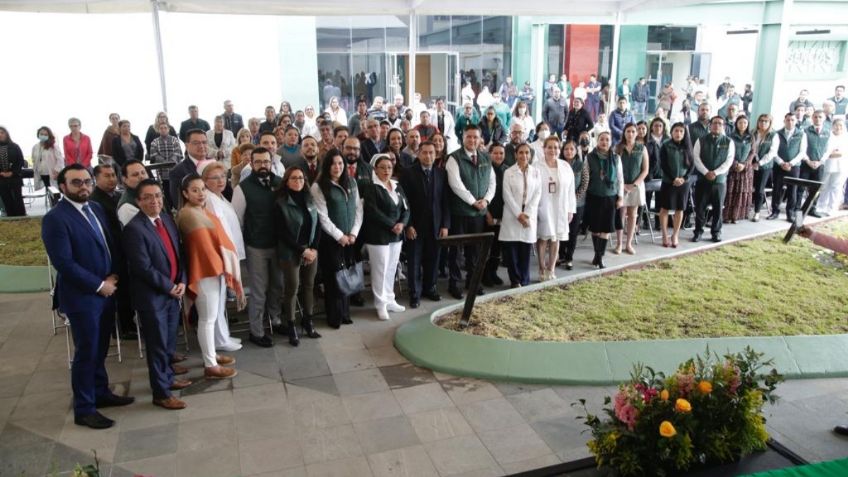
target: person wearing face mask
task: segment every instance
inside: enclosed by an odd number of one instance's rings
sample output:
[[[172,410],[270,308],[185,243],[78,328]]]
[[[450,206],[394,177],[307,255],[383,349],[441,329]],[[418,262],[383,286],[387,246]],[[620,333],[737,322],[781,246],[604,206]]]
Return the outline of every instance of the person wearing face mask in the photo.
[[[568,240],[564,242],[560,241],[560,262],[563,262],[566,270],[572,270],[573,266],[573,258],[576,247],[576,240],[583,221],[587,191],[589,183],[589,170],[586,165],[585,156],[579,156],[577,146],[573,141],[569,141],[562,147],[562,159],[571,166],[574,179],[575,199],[575,211],[568,225]],[[588,143],[588,137],[584,140]]]
[[[590,152],[593,146],[593,142],[590,138],[590,135],[587,133],[583,133],[580,137],[576,144],[577,148],[577,154],[581,159],[585,160]],[[609,131],[605,131],[605,132],[609,133]]]
[[[535,131],[536,140],[533,141],[530,145],[532,150],[531,161],[532,164],[532,158],[537,157],[544,157],[544,142],[551,134],[549,125],[543,121],[537,124]]]
[[[518,124],[522,126],[522,135],[521,142],[527,142],[530,138],[530,133],[534,131],[535,125],[526,103],[520,100],[516,102],[512,112],[512,116],[510,122],[510,130],[512,130],[513,125]]]
[[[463,108],[460,114],[458,114],[456,118],[454,131],[457,137],[461,138],[465,129],[468,125],[477,125],[480,121],[479,115],[471,102],[464,102]]]
[[[47,126],[43,126],[37,130],[38,143],[33,146],[32,151],[33,168],[35,177],[35,188],[39,189],[43,187],[53,186],[57,185],[56,181],[58,174],[64,166],[64,158],[61,151],[56,145],[56,140],[51,130]]]

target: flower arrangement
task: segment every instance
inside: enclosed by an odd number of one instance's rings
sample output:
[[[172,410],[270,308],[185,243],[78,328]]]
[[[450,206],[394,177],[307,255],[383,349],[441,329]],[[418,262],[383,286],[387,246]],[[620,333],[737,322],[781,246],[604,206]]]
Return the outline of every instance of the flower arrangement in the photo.
[[[667,376],[641,364],[635,366],[629,381],[621,385],[614,398],[606,397],[604,404],[605,419],[587,412],[584,398],[579,401],[587,415],[578,417],[591,429],[592,439],[587,443],[599,467],[609,468],[622,477],[652,475],[661,477],[675,474],[693,467],[729,462],[759,450],[764,450],[768,439],[762,409],[765,402],[774,403],[777,399],[774,390],[783,377],[773,368],[768,372],[762,371],[773,364],[773,360],[763,361],[763,355],[748,347],[743,352],[719,356],[707,350],[703,357],[699,355],[681,364],[673,375]]]

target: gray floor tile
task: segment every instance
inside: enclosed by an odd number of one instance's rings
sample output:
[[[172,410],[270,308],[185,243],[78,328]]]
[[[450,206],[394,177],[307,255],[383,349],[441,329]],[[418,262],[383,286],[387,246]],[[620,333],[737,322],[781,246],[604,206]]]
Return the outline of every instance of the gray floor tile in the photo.
[[[387,390],[390,388],[380,371],[375,368],[332,375],[341,396],[347,396]]]
[[[351,421],[358,422],[401,415],[402,411],[391,391],[383,391],[379,392],[343,397],[342,399]]]
[[[57,415],[64,416],[71,408],[71,394],[70,389],[63,391],[32,394],[27,395],[25,399],[20,399],[10,417],[12,421],[20,419],[39,418],[49,415]]]
[[[391,450],[368,455],[368,460],[373,473],[375,477],[392,477],[396,476],[413,477],[438,477],[438,474],[424,447],[420,445]]]
[[[552,454],[551,450],[528,424],[521,425],[477,433],[480,439],[498,463],[502,465],[540,457]]]
[[[0,398],[14,397],[18,397],[22,395],[29,380],[29,374],[23,374],[5,375],[1,370],[0,372]]]
[[[350,457],[362,456],[363,452],[354,428],[350,423],[344,425],[327,428],[316,428],[305,432],[299,440],[302,446],[304,462],[308,465],[314,463],[330,461]]]
[[[458,409],[454,407],[444,408],[413,414],[409,416],[410,422],[419,438],[423,442],[431,442],[474,433],[473,429],[467,422]]]
[[[212,393],[222,391],[232,391],[234,386],[231,379],[205,379],[201,377],[191,377],[187,379],[192,380],[192,384],[179,392],[180,398],[184,398],[188,396],[207,393]]]
[[[280,364],[280,368],[283,378],[287,381],[294,381],[306,378],[331,375],[331,371],[326,358],[320,351],[316,351],[307,353],[295,354],[285,358]]]
[[[359,438],[360,444],[365,454],[370,454],[421,444],[409,420],[405,415],[386,418],[354,423],[354,427]]]
[[[408,360],[404,357],[391,345],[385,346],[369,348],[369,352],[376,365],[379,367],[392,366],[408,363]]]
[[[297,401],[297,395],[303,387],[308,390],[314,391],[331,396],[339,396],[340,394],[335,380],[332,375],[328,375],[294,380],[286,380],[287,395],[291,398],[292,401]]]
[[[172,423],[165,425],[127,431],[120,434],[115,456],[115,462],[121,463],[134,461],[171,454],[177,452],[178,432],[178,423]]]
[[[565,461],[570,460],[566,458],[569,454],[577,449],[586,449],[586,443],[591,437],[589,433],[584,431],[589,428],[570,417],[555,418],[557,419],[537,421],[530,424],[539,436],[557,456]]]
[[[447,377],[448,378],[439,380],[443,388],[451,398],[455,404],[460,405],[478,401],[487,400],[502,397],[500,391],[491,383],[481,380],[470,378]]]
[[[517,474],[517,473],[529,471],[551,466],[561,463],[560,459],[555,454],[549,454],[543,456],[522,461],[507,463],[502,463],[501,466],[507,475]]]
[[[540,420],[551,419],[568,415],[574,416],[574,412],[571,406],[549,387],[531,392],[511,395],[506,398],[521,415],[529,422]]]
[[[81,451],[59,443],[56,443],[53,448],[52,453],[47,457],[49,462],[48,471],[58,473],[73,470],[77,464],[83,466],[96,463],[94,455],[91,451]],[[103,460],[103,457],[98,455],[98,459]]]
[[[350,457],[328,462],[322,462],[311,464],[306,467],[308,477],[369,477],[373,475],[366,458],[362,456]]]
[[[177,451],[181,453],[225,446],[233,444],[236,440],[236,426],[232,414],[219,417],[195,420],[182,423],[178,426],[177,447]]]
[[[447,407],[455,407],[449,396],[444,391],[439,383],[435,382],[411,387],[393,389],[393,392],[402,409],[407,415],[429,410]]]
[[[37,476],[44,475],[49,469],[49,457],[54,447],[54,442],[44,442],[25,446],[17,447],[4,447],[0,446],[0,460],[3,464],[2,475],[15,476]]]
[[[495,382],[494,385],[504,396],[507,396],[535,391],[549,387],[546,385],[542,385],[522,383],[504,382]]]
[[[392,366],[381,367],[380,370],[389,385],[392,389],[397,389],[410,387],[428,383],[435,383],[435,378],[432,372],[426,369],[417,367],[409,363]]]
[[[285,387],[283,383],[273,383],[235,389],[233,393],[234,406],[236,412],[245,412],[264,409],[278,409],[286,406],[287,400]]]
[[[197,419],[212,418],[227,415],[232,415],[234,412],[234,404],[232,391],[221,391],[219,392],[205,393],[187,396],[183,398],[187,406],[186,408],[177,412],[181,422]]]
[[[289,434],[298,432],[298,427],[295,422],[291,412],[286,408],[278,409],[264,409],[236,414],[235,419],[235,427],[239,441],[249,441],[280,437]]]
[[[510,427],[525,423],[524,419],[505,398],[499,398],[484,401],[480,401],[458,406],[460,410],[470,425],[478,432]]]
[[[302,450],[299,445],[300,437],[291,435],[284,437],[279,437],[239,443],[239,458],[242,474],[247,475],[258,474],[268,472],[277,472],[289,468],[304,466]]]
[[[358,349],[329,349],[324,352],[329,367],[333,374],[337,374],[352,371],[375,368],[376,366],[369,352],[364,348]]]
[[[230,477],[241,475],[240,461],[238,448],[230,442],[227,446],[209,447],[178,453],[176,461],[177,467],[176,472],[177,476]]]
[[[165,455],[121,463],[119,466],[135,475],[148,475],[158,477],[173,477],[177,476],[176,470],[177,454],[169,454]]]
[[[432,442],[425,444],[428,454],[440,475],[445,476],[457,475],[474,471],[494,472],[500,474],[500,468],[480,440],[474,435],[466,435]]]

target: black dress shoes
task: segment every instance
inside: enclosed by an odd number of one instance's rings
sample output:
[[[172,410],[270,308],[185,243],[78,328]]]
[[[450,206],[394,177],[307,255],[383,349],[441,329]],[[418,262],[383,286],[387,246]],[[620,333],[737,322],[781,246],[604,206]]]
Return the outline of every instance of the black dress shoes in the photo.
[[[346,325],[353,324],[353,323],[352,319],[348,316],[343,318],[342,317],[341,323]]]
[[[718,243],[722,241],[722,238],[720,234],[717,234],[712,236],[712,242]]]
[[[96,407],[99,408],[115,407],[124,406],[131,404],[135,401],[135,398],[130,396],[120,396],[112,394],[111,395],[102,397],[96,401]]]
[[[84,416],[75,416],[74,420],[75,424],[88,427],[94,429],[104,429],[112,427],[114,425],[114,421],[104,416],[97,412]]]
[[[464,294],[463,293],[460,289],[455,286],[451,286],[453,287],[449,287],[449,294],[454,298],[459,300],[464,298]]]
[[[833,428],[833,432],[840,435],[844,436],[848,436],[848,426],[844,425],[838,425]]]
[[[765,219],[768,220],[774,220],[778,218],[779,217],[779,213],[777,212],[773,212]]]
[[[441,300],[441,296],[434,290],[430,290],[422,294],[423,297],[429,299],[427,300],[435,301],[439,301]]]
[[[420,305],[420,300],[416,298],[412,299],[410,299],[409,303],[409,307],[414,309],[419,307]]]
[[[262,337],[258,337],[252,334],[251,333],[248,340],[258,346],[262,347],[269,348],[273,346],[273,340],[267,335],[263,335]]]
[[[695,233],[692,238],[692,242],[699,242],[701,239],[701,234],[699,233]]]

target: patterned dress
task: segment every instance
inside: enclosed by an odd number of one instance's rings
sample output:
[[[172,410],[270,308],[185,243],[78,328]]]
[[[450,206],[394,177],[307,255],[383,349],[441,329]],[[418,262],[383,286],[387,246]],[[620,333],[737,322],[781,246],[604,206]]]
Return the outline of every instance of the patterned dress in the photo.
[[[735,151],[734,162],[727,176],[727,190],[723,213],[724,222],[741,220],[745,218],[752,203],[754,173],[750,154],[752,146],[752,137],[747,131],[742,136],[738,131],[734,131],[730,137],[734,141]],[[740,172],[735,171],[737,164],[745,164],[745,169]]]

